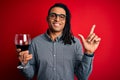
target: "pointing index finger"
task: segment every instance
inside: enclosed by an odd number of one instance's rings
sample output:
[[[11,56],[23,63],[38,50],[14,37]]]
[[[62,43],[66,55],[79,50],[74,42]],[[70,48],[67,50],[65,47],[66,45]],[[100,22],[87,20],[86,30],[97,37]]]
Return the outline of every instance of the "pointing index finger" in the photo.
[[[94,33],[94,30],[96,25],[94,24],[91,29],[90,34]]]

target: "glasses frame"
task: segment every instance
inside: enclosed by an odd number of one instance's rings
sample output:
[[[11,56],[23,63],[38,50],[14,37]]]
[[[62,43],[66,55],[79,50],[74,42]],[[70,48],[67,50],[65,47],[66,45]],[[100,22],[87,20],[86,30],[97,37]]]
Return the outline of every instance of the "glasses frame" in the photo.
[[[53,20],[57,19],[58,16],[61,21],[62,21],[66,19],[66,15],[65,14],[61,14],[51,13],[49,15],[49,19]]]

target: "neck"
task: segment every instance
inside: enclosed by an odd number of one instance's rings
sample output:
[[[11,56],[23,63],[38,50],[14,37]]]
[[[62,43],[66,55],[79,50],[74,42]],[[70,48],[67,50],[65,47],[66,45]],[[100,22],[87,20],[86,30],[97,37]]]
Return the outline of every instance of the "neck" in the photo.
[[[50,30],[49,29],[49,33],[48,33],[50,37],[52,40],[53,41],[55,41],[57,37],[61,35],[63,33],[61,32],[54,32]]]

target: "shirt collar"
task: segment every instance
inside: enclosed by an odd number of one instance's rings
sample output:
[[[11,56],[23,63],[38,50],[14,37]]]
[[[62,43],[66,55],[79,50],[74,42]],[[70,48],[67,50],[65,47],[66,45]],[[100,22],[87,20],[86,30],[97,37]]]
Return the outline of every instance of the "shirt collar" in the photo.
[[[48,29],[45,34],[46,38],[50,41],[52,41],[50,35],[49,37]],[[60,41],[62,36],[62,34],[56,38],[56,41]]]

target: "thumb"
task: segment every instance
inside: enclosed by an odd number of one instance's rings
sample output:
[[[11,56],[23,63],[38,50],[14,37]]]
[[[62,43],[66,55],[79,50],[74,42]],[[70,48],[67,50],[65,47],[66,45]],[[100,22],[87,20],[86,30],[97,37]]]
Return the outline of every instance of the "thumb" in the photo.
[[[85,42],[85,39],[83,35],[79,34],[77,35],[81,38],[83,43]]]

